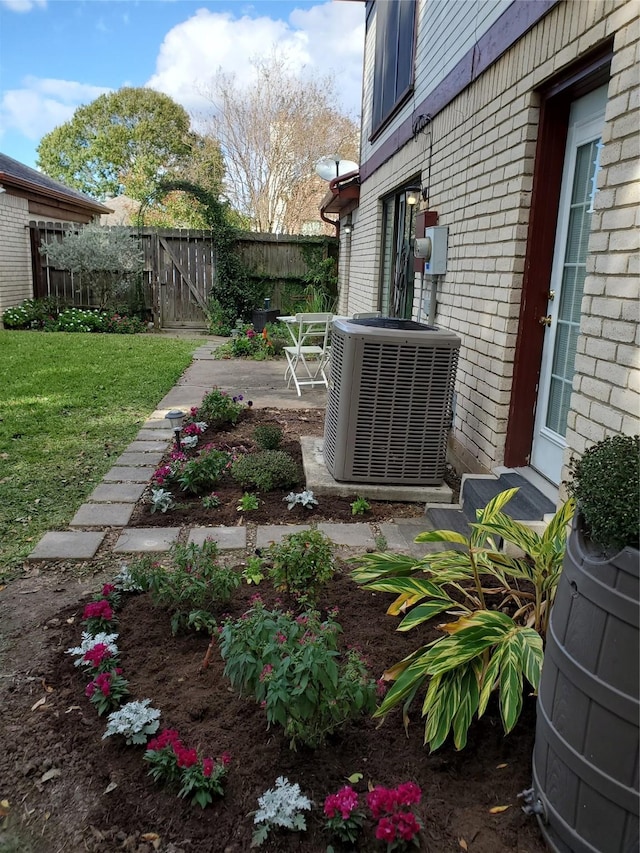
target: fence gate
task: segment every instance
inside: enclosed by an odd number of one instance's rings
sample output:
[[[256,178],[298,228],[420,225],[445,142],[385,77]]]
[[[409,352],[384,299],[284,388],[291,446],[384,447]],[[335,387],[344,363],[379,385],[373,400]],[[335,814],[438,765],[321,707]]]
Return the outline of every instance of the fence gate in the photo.
[[[155,272],[154,299],[157,309],[155,313],[161,328],[184,328],[203,329],[207,328],[206,312],[208,299],[215,277],[215,252],[209,232],[179,231],[144,233],[145,269]]]

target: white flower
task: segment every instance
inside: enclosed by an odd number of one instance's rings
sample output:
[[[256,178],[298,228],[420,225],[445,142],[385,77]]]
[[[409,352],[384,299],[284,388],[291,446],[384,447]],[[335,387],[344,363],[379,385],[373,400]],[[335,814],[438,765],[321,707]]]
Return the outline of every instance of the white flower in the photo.
[[[145,699],[141,701],[134,701],[127,703],[107,717],[107,729],[103,735],[103,739],[115,734],[122,734],[126,739],[126,744],[144,744],[147,740],[147,736],[156,732],[159,726],[160,710],[147,707],[151,700]]]
[[[67,649],[65,653],[74,655],[79,658],[74,663],[75,667],[83,665],[91,666],[91,663],[83,660],[84,655],[98,644],[103,643],[114,657],[118,655],[118,649],[115,641],[118,637],[117,633],[108,634],[103,632],[93,635],[83,630],[81,646]]]

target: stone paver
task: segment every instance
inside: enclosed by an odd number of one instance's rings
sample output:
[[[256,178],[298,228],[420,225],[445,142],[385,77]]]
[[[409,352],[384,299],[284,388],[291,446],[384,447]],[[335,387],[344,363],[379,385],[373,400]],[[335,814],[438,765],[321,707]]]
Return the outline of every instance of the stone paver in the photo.
[[[168,441],[135,440],[130,443],[125,452],[158,452],[165,453],[168,447]]]
[[[166,448],[165,450],[152,452],[126,451],[122,453],[120,457],[116,461],[116,465],[121,466],[140,466],[153,465],[157,467],[162,459]]]
[[[128,524],[135,507],[135,503],[89,503],[81,505],[70,523],[70,527],[123,527]]]
[[[138,432],[136,439],[139,441],[158,441],[163,440],[170,441],[174,436],[172,429],[164,429],[159,426],[156,428],[148,426],[149,422]]]
[[[181,528],[127,528],[121,533],[113,550],[119,553],[127,552],[142,553],[168,551],[178,538]]]
[[[142,495],[146,487],[145,483],[102,483],[97,486],[88,498],[88,502],[95,502],[136,503]]]
[[[375,539],[369,523],[351,523],[347,524],[333,523],[324,523],[322,522],[317,525],[319,530],[331,539],[335,544],[364,549],[374,547],[375,543]]]
[[[280,543],[285,536],[291,534],[310,529],[310,525],[265,525],[257,529],[256,536],[256,548],[264,548],[273,543]]]
[[[105,532],[52,531],[45,534],[28,557],[29,560],[38,560],[61,559],[76,560],[93,559],[105,536]]]
[[[429,529],[426,519],[409,519],[383,523],[379,525],[381,533],[387,541],[387,549],[390,551],[406,553],[417,557],[421,557],[430,552],[435,552],[443,550],[443,543],[417,543],[413,541],[417,535]]]
[[[115,466],[102,478],[106,482],[123,482],[146,483],[150,480],[156,468],[155,466],[141,466],[137,467],[131,466]]]
[[[206,539],[213,539],[217,544],[220,550],[228,550],[245,549],[247,542],[246,529],[243,525],[242,527],[214,527],[208,528],[200,527],[192,528],[189,534],[188,543],[192,543],[201,546]]]

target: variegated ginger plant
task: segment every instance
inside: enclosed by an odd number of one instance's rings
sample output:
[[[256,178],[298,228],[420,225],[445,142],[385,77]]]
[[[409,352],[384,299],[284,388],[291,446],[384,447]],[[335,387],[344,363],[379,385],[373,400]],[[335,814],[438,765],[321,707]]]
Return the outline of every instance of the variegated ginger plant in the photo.
[[[432,752],[443,744],[451,730],[457,749],[464,748],[472,718],[484,714],[493,691],[498,691],[503,728],[508,734],[519,718],[523,702],[524,678],[537,691],[543,659],[543,643],[565,552],[568,524],[574,512],[574,500],[568,500],[557,512],[542,535],[501,511],[518,490],[510,489],[499,494],[477,513],[468,538],[451,529],[420,533],[415,542],[446,542],[454,547],[416,559],[409,556],[384,553],[362,555],[352,576],[367,589],[397,594],[386,613],[403,617],[397,630],[410,631],[443,612],[458,618],[440,626],[444,636],[421,647],[386,671],[383,677],[393,683],[374,716],[383,717],[402,702],[404,722],[408,726],[408,709],[422,687],[427,687],[421,713],[425,720],[425,740]],[[497,545],[501,540],[516,546],[523,555],[511,556]]]

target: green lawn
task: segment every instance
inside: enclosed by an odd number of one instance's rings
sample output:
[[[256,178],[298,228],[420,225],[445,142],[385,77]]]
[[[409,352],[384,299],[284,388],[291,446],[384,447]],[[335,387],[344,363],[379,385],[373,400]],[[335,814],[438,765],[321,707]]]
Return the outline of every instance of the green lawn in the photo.
[[[45,531],[65,528],[80,505],[138,431],[140,427],[189,364],[199,341],[171,339],[150,335],[111,335],[25,332],[0,330],[0,577],[15,570]]]

